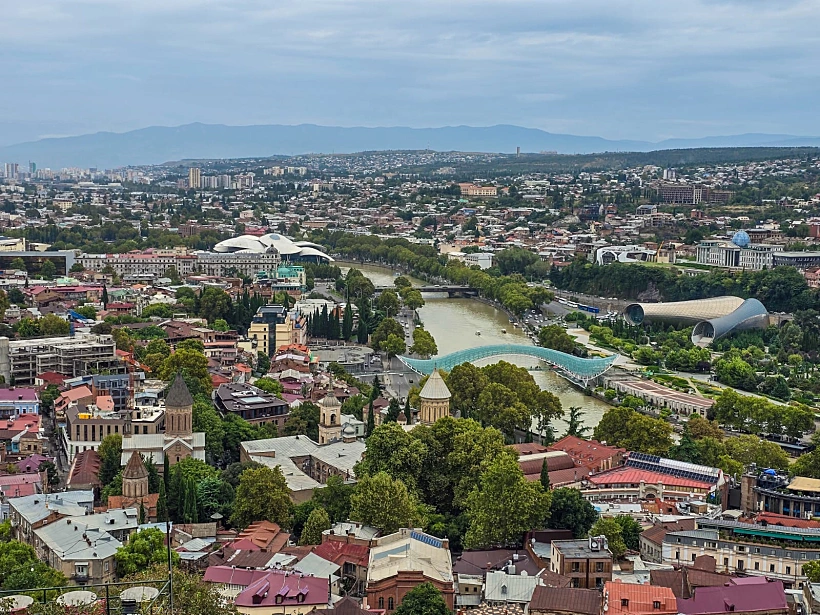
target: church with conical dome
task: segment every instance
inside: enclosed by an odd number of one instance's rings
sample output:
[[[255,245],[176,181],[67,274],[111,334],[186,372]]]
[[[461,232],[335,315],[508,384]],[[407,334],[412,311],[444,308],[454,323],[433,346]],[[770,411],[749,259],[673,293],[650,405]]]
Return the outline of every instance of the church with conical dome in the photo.
[[[130,423],[124,427],[122,446],[122,464],[127,465],[133,454],[137,453],[150,460],[160,469],[164,466],[166,455],[170,466],[188,457],[205,460],[205,433],[192,431],[192,411],[194,400],[181,374],[177,374],[166,394],[165,403],[165,432],[157,434],[146,434],[133,433]]]

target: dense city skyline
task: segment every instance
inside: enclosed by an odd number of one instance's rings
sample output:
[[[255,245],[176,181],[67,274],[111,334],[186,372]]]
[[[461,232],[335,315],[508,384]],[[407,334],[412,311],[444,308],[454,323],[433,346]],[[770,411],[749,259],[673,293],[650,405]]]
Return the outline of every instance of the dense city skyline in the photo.
[[[51,1],[7,6],[1,25],[6,71],[0,128],[0,146],[50,136],[75,135],[101,130],[124,131],[152,125],[176,125],[196,121],[236,125],[312,123],[345,126],[426,126],[515,124],[556,132],[619,139],[657,140],[755,132],[813,135],[820,132],[810,104],[817,92],[816,1],[757,3],[688,3],[671,9],[651,3],[633,2],[626,9],[599,2],[491,2],[415,3],[400,6],[363,2],[280,5],[245,0],[240,2],[178,0],[122,5],[94,2],[64,4]]]

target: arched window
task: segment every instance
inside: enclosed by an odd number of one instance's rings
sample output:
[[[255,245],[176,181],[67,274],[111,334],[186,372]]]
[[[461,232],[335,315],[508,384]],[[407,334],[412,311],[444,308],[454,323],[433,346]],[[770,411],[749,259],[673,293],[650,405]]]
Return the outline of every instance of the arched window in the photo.
[[[392,610],[391,611],[394,609],[394,598],[392,597],[391,596],[388,600],[388,610]]]
[[[336,417],[335,414],[331,414],[330,417],[330,425],[335,425],[336,421]]]
[[[381,610],[385,609],[384,608],[384,597],[379,597],[378,602],[378,608]]]

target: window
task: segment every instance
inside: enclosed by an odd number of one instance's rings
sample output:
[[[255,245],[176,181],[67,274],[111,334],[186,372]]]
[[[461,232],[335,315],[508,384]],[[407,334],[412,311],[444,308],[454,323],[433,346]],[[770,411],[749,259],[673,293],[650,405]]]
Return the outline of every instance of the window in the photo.
[[[595,571],[598,572],[603,572],[604,568],[604,566],[603,562],[596,562],[596,566]]]
[[[105,561],[104,564],[104,570],[105,572],[109,572],[110,565],[109,561]]]
[[[787,575],[791,574],[791,568],[790,566],[786,566],[786,573]]]
[[[653,609],[660,610],[661,606],[661,605],[660,601],[653,601]]]
[[[754,552],[757,554],[761,553],[760,552],[760,548],[755,548]]]
[[[754,563],[754,568],[755,570],[759,570],[760,569],[758,560],[757,562],[756,560]]]
[[[691,558],[693,562],[696,560],[696,554],[692,554]]]
[[[572,565],[572,572],[579,572],[580,570],[580,566],[579,562],[573,562]]]
[[[727,556],[725,559],[724,557],[723,565],[726,567],[730,566],[729,565],[729,559]]]
[[[381,610],[385,609],[384,608],[384,597],[379,597],[378,602],[378,608]]]
[[[773,573],[775,572],[775,564],[770,564],[769,571]]]
[[[604,585],[604,578],[600,577],[596,577],[595,582],[595,584],[596,588],[601,589]]]
[[[501,589],[501,593],[505,595],[507,594],[508,590],[507,586],[506,585],[502,585]]]
[[[680,551],[678,550],[676,550],[675,555],[675,559],[678,560],[680,559]]]
[[[739,552],[744,552],[746,551],[746,547],[742,545],[738,545],[735,549]]]
[[[744,564],[743,560],[738,560],[737,563],[737,570],[741,571],[744,570]]]
[[[717,542],[711,541],[707,541],[705,544],[706,548],[713,549],[717,549]]]
[[[628,607],[629,605],[629,599],[627,598],[622,598],[621,601],[621,606],[624,607]]]
[[[393,610],[394,608],[394,599],[393,597],[389,597],[388,600],[388,610]]]

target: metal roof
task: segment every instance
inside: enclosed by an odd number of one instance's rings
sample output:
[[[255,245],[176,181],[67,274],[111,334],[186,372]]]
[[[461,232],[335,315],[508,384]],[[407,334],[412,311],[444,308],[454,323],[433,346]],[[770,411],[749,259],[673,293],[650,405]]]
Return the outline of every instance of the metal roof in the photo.
[[[433,400],[443,400],[450,399],[451,394],[444,380],[438,370],[434,369],[421,391],[419,395],[420,399]]]
[[[418,373],[431,374],[436,369],[451,371],[455,366],[497,356],[511,355],[528,356],[537,358],[555,366],[580,380],[585,381],[603,374],[611,367],[618,355],[611,355],[607,357],[583,358],[546,348],[535,346],[511,344],[501,344],[484,346],[457,351],[446,355],[424,360],[403,356],[397,357],[407,366]]]

